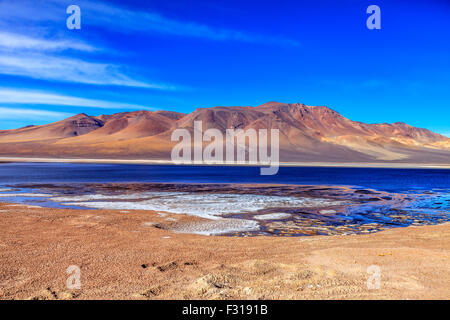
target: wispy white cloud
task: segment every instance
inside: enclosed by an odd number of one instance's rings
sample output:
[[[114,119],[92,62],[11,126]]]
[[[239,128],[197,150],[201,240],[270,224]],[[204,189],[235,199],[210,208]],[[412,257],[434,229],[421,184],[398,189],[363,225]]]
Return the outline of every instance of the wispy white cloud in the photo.
[[[228,40],[252,43],[259,43],[298,46],[300,43],[296,40],[279,36],[271,36],[230,29],[220,28],[194,22],[172,19],[155,12],[132,11],[99,2],[83,2],[81,7],[85,8],[84,13],[95,18],[90,19],[87,23],[91,23],[104,28],[113,28],[117,31],[128,32],[146,32],[150,31],[180,36],[203,38],[219,41],[224,41]]]
[[[131,10],[98,1],[91,1],[79,0],[75,3],[81,7],[82,13],[82,26],[86,26],[93,25],[121,33],[140,32],[144,33],[149,31],[159,33],[179,36],[200,38],[218,41],[238,41],[242,42],[278,45],[299,46],[298,40],[280,36],[268,35],[224,28],[220,28],[205,24],[179,19],[170,18],[155,11],[151,12],[136,10]],[[10,21],[17,19],[24,21],[36,22],[49,21],[61,23],[61,12],[74,1],[48,0],[43,3],[32,0],[18,0],[13,2],[7,2],[0,3],[0,17]]]
[[[4,88],[0,88],[0,103],[6,104],[37,105],[45,105],[68,106],[83,107],[107,109],[113,109],[154,110],[153,108],[123,103],[100,100],[81,98],[72,96],[62,95],[39,91],[33,91]]]
[[[0,74],[23,76],[38,79],[57,81],[81,83],[99,85],[111,85],[149,88],[165,90],[175,90],[174,86],[162,84],[152,83],[136,80],[127,75],[123,72],[121,67],[113,64],[97,63],[87,62],[79,59],[55,57],[50,55],[37,53],[33,54],[0,54]]]
[[[74,54],[66,50],[82,51],[88,53],[97,53],[98,47],[73,38],[50,37],[42,35],[47,33],[40,30],[42,24],[49,21],[58,22],[63,22],[66,16],[64,4],[60,1],[49,0],[44,3],[39,3],[35,1],[19,0],[17,1],[0,1],[0,26],[9,31],[0,31],[0,74],[26,77],[43,80],[100,85],[105,85],[137,87],[161,90],[176,90],[182,87],[148,80],[143,76],[133,75],[127,66],[104,62],[92,62],[79,58],[73,58]],[[29,34],[25,35],[17,31],[22,25],[27,25],[26,29]],[[102,60],[103,56],[95,55],[94,60]],[[46,23],[51,27],[52,23]]]
[[[72,116],[72,113],[59,112],[46,110],[32,109],[22,108],[18,108],[0,107],[0,120],[38,120],[59,119],[66,118]]]
[[[40,39],[35,37],[31,37],[15,33],[0,32],[0,48],[5,49],[13,50],[20,49],[42,51],[57,51],[71,49],[90,52],[98,50],[96,48],[88,44],[75,40],[56,40]]]
[[[103,57],[96,55],[97,59],[75,58],[71,52],[65,53],[68,49],[93,53],[98,50],[96,46],[78,40],[61,38],[48,38],[48,34],[58,33],[61,37],[61,28],[65,29],[66,8],[73,1],[63,0],[47,0],[43,2],[32,0],[17,0],[15,1],[0,1],[0,27],[8,32],[0,31],[0,74],[27,77],[41,80],[102,85],[125,86],[147,88],[159,90],[186,90],[186,87],[150,80],[136,72],[132,72],[127,66],[102,61]],[[87,28],[91,25],[117,32],[126,33],[142,32],[144,35],[149,32],[222,41],[232,40],[253,43],[269,43],[289,45],[298,45],[297,41],[281,37],[273,37],[234,30],[214,27],[203,24],[169,18],[156,12],[148,12],[127,9],[102,2],[78,0],[77,4],[82,8],[82,28]],[[27,35],[22,34],[26,25]],[[50,30],[43,31],[46,27]]]

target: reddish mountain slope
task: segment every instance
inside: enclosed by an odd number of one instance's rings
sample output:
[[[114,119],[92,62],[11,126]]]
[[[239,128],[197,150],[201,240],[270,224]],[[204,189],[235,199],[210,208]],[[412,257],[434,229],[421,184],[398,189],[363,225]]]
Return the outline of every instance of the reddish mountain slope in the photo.
[[[100,128],[103,126],[103,121],[94,117],[91,117],[83,113],[57,122],[41,126],[30,126],[13,130],[4,130],[0,131],[0,143],[9,142],[43,141],[59,139],[83,135]]]
[[[416,128],[403,123],[383,124],[367,124],[350,120],[327,107],[270,102],[257,107],[226,107],[200,108],[189,114],[184,114],[166,111],[140,111],[90,117],[84,114],[47,125],[0,131],[0,156],[36,156],[165,159],[170,159],[170,151],[175,144],[170,138],[174,128],[185,128],[193,132],[194,121],[202,121],[203,129],[215,128],[224,132],[228,128],[239,129],[280,129],[280,160],[286,162],[295,161],[344,162],[391,162],[450,163],[450,139],[425,129]]]
[[[173,129],[176,120],[180,119],[185,114],[163,111],[154,112],[146,111],[138,111],[134,112],[127,112],[115,114],[110,116],[104,115],[96,117],[105,124],[102,127],[88,133],[75,139],[72,137],[57,142],[62,144],[67,143],[87,143],[113,141],[118,141],[126,139],[131,139],[151,136]]]

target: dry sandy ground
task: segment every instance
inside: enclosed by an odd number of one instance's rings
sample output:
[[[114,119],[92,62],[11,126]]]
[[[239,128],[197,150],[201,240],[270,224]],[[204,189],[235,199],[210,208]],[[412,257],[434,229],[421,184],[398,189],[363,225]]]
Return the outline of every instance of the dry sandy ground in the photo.
[[[133,211],[67,210],[33,208],[17,205],[0,204],[0,298],[5,299],[384,299],[450,299],[450,224],[393,229],[373,234],[349,236],[324,236],[293,238],[260,237],[250,238],[212,237],[196,235],[177,234],[163,228],[174,223],[192,222],[194,218],[180,215],[161,215],[156,212]],[[67,276],[66,270],[71,264],[81,267],[81,289],[66,289]],[[367,289],[367,268],[373,264],[381,268],[380,289]]]

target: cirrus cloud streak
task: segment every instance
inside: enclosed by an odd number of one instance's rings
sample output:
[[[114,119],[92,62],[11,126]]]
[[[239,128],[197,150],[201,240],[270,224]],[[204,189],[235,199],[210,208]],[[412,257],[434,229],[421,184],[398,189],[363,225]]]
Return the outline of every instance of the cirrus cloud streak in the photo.
[[[100,100],[82,98],[39,91],[33,91],[13,89],[5,88],[7,89],[0,89],[0,103],[6,104],[37,105],[48,105],[67,106],[82,107],[106,109],[129,109],[154,110],[153,108],[123,103]]]
[[[66,58],[56,57],[44,54],[16,54],[12,55],[6,54],[0,54],[0,74],[29,77],[36,79],[56,81],[80,83],[98,85],[108,85],[138,87],[165,90],[174,90],[176,86],[155,83],[151,83],[134,79],[125,74],[120,66],[113,64],[89,62],[73,58]]]
[[[22,108],[16,108],[0,107],[0,120],[39,120],[58,119],[67,118],[73,115],[70,113],[53,111],[36,109]]]
[[[59,51],[71,49],[76,50],[91,52],[98,50],[98,49],[90,45],[73,39],[67,40],[52,40],[40,38],[32,37],[25,35],[14,33],[0,32],[0,48],[10,50],[24,49],[28,50],[45,51],[51,50],[52,51]]]

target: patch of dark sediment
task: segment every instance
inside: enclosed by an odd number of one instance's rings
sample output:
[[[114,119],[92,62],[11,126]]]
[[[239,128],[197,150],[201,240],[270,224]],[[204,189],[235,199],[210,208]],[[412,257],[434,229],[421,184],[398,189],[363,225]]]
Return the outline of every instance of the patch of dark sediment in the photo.
[[[306,197],[363,201],[365,199],[385,196],[389,196],[389,193],[367,189],[359,189],[355,190],[347,186],[326,186],[322,187],[306,185],[285,185],[263,184],[224,184],[206,183],[202,184],[176,183],[74,183],[72,184],[19,184],[11,186],[12,187],[27,189],[43,189],[69,193],[73,192],[77,193],[90,192],[95,191],[99,193],[103,192],[107,194],[149,192],[184,192],[205,194],[216,193],[257,195]]]

